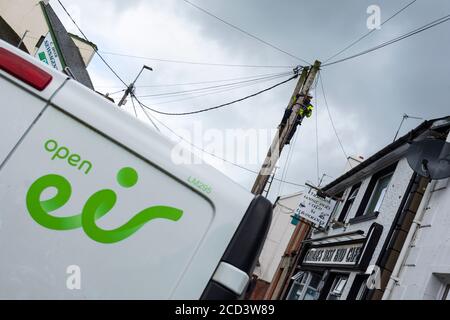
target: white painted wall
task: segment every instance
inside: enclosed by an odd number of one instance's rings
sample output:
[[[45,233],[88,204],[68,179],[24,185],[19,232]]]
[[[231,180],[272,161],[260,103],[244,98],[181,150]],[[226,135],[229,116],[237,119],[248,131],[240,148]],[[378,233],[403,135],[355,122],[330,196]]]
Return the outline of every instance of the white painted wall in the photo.
[[[375,264],[377,260],[391,226],[413,173],[407,162],[405,157],[399,161],[390,183],[384,199],[380,208],[380,213],[377,218],[359,223],[349,224],[349,220],[354,217],[369,184],[371,176],[366,177],[362,182],[360,189],[354,203],[345,220],[345,226],[334,229],[330,228],[327,232],[313,232],[312,238],[319,238],[327,236],[338,236],[339,234],[361,230],[367,233],[371,225],[375,222],[383,226],[383,231],[379,241],[374,251],[370,264],[371,265]],[[344,300],[347,296],[352,285],[355,273],[349,279],[340,298]],[[344,204],[342,202],[336,211],[334,217],[338,217]],[[346,199],[351,187],[346,190],[343,198]]]
[[[49,32],[49,28],[39,0],[0,0],[0,15],[13,29],[21,38],[24,35],[25,31],[28,31],[23,41],[24,44],[31,55],[34,55],[36,49],[35,47],[41,36],[45,36]],[[88,66],[95,52],[92,46],[74,37],[72,37],[76,46],[78,47],[83,60],[86,66]]]
[[[85,66],[88,66],[92,59],[95,53],[95,51],[93,47],[89,44],[84,41],[81,41],[79,38],[72,36],[71,37],[75,44],[78,48],[82,57]]]
[[[255,274],[261,279],[268,282],[271,282],[287,247],[296,226],[290,223],[292,219],[291,217],[298,206],[300,202],[301,193],[297,193],[292,195],[281,197],[276,204],[273,211],[273,216],[271,226],[265,243],[259,259],[260,267],[255,270]]]
[[[35,50],[35,46],[41,36],[44,36],[48,33],[49,29],[45,18],[38,0],[0,0],[0,14],[3,18],[14,30],[21,38],[27,29],[28,31],[27,35],[24,40],[24,44],[29,52],[29,53],[33,55]]]
[[[432,300],[441,299],[445,285],[450,284],[450,190],[449,178],[438,182],[432,192],[424,217],[422,225],[417,232],[400,274],[398,284],[394,286],[391,297],[394,300],[412,299],[417,300]]]

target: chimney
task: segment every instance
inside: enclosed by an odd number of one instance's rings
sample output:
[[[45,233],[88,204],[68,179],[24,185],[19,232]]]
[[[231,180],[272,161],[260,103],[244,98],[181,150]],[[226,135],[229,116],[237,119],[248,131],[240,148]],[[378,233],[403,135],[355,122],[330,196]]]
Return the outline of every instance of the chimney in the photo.
[[[364,161],[364,157],[360,156],[349,156],[347,159],[346,165],[344,170],[344,174],[345,173],[352,169]]]

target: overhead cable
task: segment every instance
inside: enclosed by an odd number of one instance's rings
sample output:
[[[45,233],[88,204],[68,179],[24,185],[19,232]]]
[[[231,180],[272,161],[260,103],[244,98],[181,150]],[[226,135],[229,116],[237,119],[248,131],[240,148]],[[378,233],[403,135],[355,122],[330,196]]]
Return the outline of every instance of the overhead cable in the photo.
[[[198,150],[215,158],[225,162],[241,169],[248,172],[258,175],[260,173],[257,171],[253,170],[241,165],[231,161],[218,156],[197,146],[177,133],[169,127],[156,117],[154,117],[154,120],[158,122],[160,125],[164,127],[175,136],[181,140],[185,142],[194,148]],[[276,178],[273,179],[282,183],[288,184],[300,187],[306,188],[306,186],[304,185],[288,181]]]
[[[335,126],[333,118],[331,114],[326,96],[323,83],[321,71],[319,74],[319,80],[321,84],[321,87],[324,100],[327,111],[332,127],[338,142],[343,153],[346,159],[346,162],[348,159],[348,155],[345,149]]]
[[[303,62],[309,65],[312,65],[309,62],[295,55],[290,53],[271,43],[259,37],[254,35],[247,31],[221,18],[216,15],[197,5],[187,0],[182,0],[186,3],[197,9],[210,16],[218,20],[232,28],[268,46],[295,59]]]
[[[411,31],[405,34],[390,40],[382,43],[372,48],[368,49],[356,54],[337,60],[321,65],[324,67],[336,64],[358,57],[377,50],[397,42],[417,34],[439,25],[450,20],[450,14],[433,21],[425,25]]]
[[[93,48],[95,52],[103,62],[117,78],[118,79],[123,83],[125,87],[129,87],[128,86],[125,82],[118,74],[102,56],[96,47]],[[85,34],[78,25],[67,10],[60,0],[58,0],[58,2],[64,11],[73,23],[78,30],[82,35],[86,41],[90,42],[86,35]]]
[[[99,51],[105,55],[110,55],[131,58],[146,60],[161,62],[170,63],[182,64],[197,65],[209,66],[218,67],[244,68],[266,68],[281,69],[285,68],[292,69],[293,67],[292,65],[288,66],[289,65],[267,65],[245,64],[234,64],[220,63],[206,62],[185,60],[167,59],[151,57],[135,55],[122,53],[118,53],[106,51]]]
[[[207,108],[192,111],[182,112],[167,112],[159,110],[153,108],[148,106],[141,102],[144,107],[156,113],[164,115],[175,116],[180,116],[196,114],[214,110],[222,108],[248,99],[254,97],[263,93],[271,90],[296,78],[297,78],[297,74],[288,79],[271,86],[265,89],[259,91],[250,95],[225,103],[215,106]]]
[[[258,78],[247,80],[218,85],[199,88],[197,88],[186,90],[168,92],[143,95],[137,96],[142,98],[145,97],[151,97],[170,96],[196,92],[203,91],[210,89],[222,88],[227,87],[234,86],[240,84],[248,83],[259,82],[262,80],[268,81],[277,78],[286,76],[292,74],[292,72],[288,72],[290,73],[282,73],[275,75]]]
[[[378,29],[373,29],[368,32],[345,47],[339,51],[335,54],[331,56],[323,62],[325,63],[334,58],[338,56],[355,45],[359,42],[361,41],[377,30]],[[413,0],[396,12],[382,23],[381,23],[380,27],[387,23],[402,12],[415,3],[418,0]]]

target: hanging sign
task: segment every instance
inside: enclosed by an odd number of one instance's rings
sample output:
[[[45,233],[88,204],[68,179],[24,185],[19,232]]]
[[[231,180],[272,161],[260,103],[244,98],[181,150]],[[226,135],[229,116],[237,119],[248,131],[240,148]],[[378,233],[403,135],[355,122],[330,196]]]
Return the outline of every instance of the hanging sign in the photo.
[[[309,191],[309,192],[302,195],[299,205],[295,212],[295,216],[303,218],[311,222],[314,226],[318,228],[322,228],[326,226],[335,206],[336,202],[332,199],[319,197],[314,189]]]
[[[48,32],[41,44],[36,52],[35,57],[36,57],[43,62],[49,65],[55,69],[63,72],[63,67],[57,50],[53,39],[50,32]]]

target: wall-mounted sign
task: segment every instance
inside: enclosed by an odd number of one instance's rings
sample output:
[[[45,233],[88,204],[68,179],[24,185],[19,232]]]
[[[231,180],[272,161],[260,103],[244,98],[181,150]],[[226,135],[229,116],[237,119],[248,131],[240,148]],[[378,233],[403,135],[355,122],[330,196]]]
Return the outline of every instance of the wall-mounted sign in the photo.
[[[302,195],[300,203],[298,207],[295,212],[295,216],[303,218],[311,222],[314,226],[318,228],[322,228],[326,226],[337,201],[328,198],[324,199],[324,198],[318,196],[314,190],[310,190],[309,192]]]
[[[325,265],[348,266],[356,266],[359,262],[363,247],[364,243],[361,242],[352,244],[327,247],[310,248],[307,252],[303,260],[303,265]]]
[[[48,32],[35,54],[35,57],[47,64],[60,71],[63,71],[63,67],[57,50],[53,39],[50,32]]]

